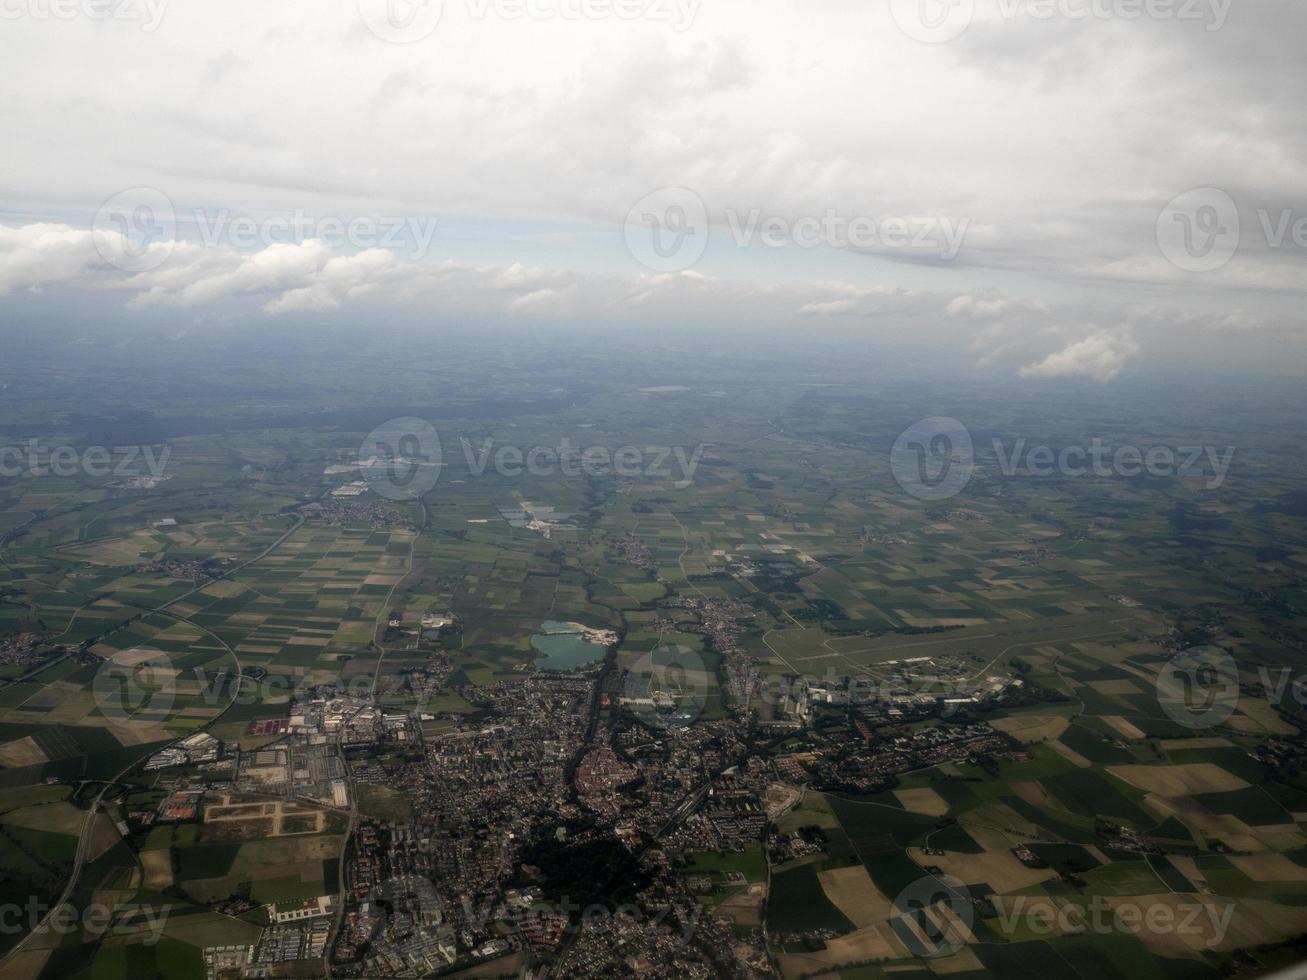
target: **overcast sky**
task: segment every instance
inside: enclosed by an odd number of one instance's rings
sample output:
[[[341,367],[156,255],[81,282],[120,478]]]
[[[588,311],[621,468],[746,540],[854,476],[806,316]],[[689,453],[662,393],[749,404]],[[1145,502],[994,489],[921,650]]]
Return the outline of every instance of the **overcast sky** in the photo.
[[[1303,262],[1307,257],[1307,5],[1298,0],[453,0],[412,7],[404,0],[0,0],[0,58],[6,138],[0,170],[0,311],[95,291],[124,310],[171,309],[181,321],[236,309],[290,325],[402,306],[447,314],[470,309],[553,324],[581,318],[647,329],[666,319],[843,331],[870,344],[887,334],[945,338],[977,369],[1013,379],[1066,376],[1109,382],[1132,370],[1198,362],[1307,371]]]

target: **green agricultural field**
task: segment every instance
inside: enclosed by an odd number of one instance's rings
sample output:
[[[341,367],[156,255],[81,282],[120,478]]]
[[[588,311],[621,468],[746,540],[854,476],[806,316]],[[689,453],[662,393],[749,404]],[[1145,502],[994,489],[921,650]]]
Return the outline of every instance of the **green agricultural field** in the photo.
[[[932,385],[840,347],[799,353],[741,344],[728,371],[668,346],[617,359],[618,337],[558,350],[548,337],[526,336],[501,352],[434,333],[389,348],[383,327],[364,351],[329,338],[303,365],[264,349],[237,362],[214,346],[202,376],[161,342],[141,355],[171,380],[157,392],[123,387],[104,367],[124,363],[91,336],[7,377],[1,425],[80,445],[98,434],[170,449],[169,479],[149,488],[38,473],[0,480],[0,640],[37,635],[33,651],[0,664],[0,878],[9,892],[57,898],[87,840],[75,901],[171,906],[162,941],[147,945],[133,912],[113,937],[34,937],[17,977],[201,977],[206,947],[257,944],[269,922],[265,908],[333,895],[357,915],[369,868],[430,878],[464,969],[498,933],[463,939],[458,881],[485,875],[482,899],[501,902],[585,868],[565,892],[612,905],[656,898],[728,918],[712,952],[755,948],[759,973],[909,980],[1032,973],[1079,978],[1256,975],[1291,962],[1307,923],[1307,803],[1300,706],[1257,693],[1260,670],[1298,669],[1307,631],[1299,594],[1307,563],[1298,395],[1273,419],[1241,413],[1220,391],[1067,385],[1054,395]],[[1123,445],[1239,444],[1239,462],[1221,488],[1200,481],[1003,474],[993,440],[1070,445],[1101,437]],[[1227,940],[1185,945],[1155,934],[1038,935],[1027,923],[1004,935],[995,910],[1011,899],[1236,903]],[[314,732],[344,760],[345,797],[281,787],[232,786],[259,751],[287,737],[305,702],[345,694],[381,701],[380,735]],[[480,470],[468,444],[704,447],[695,477]],[[930,502],[902,492],[888,452],[908,424],[945,412],[972,428],[978,466],[956,498]],[[585,672],[556,671],[579,689],[567,732],[513,745],[529,714],[503,705],[543,683],[538,639],[551,621],[613,632]],[[359,481],[359,447],[370,429],[398,415],[429,418],[444,440],[440,481],[420,498],[392,499]],[[1177,649],[1209,644],[1230,652],[1242,682],[1236,710],[1206,728],[1189,727],[1160,701],[1156,682]],[[952,956],[926,962],[904,941],[901,893],[944,874],[962,882],[973,912],[972,940]],[[628,698],[632,668],[672,647],[703,665],[665,682],[694,715],[667,727],[648,723]],[[146,759],[199,730],[222,740],[219,759],[145,769]],[[572,934],[556,945],[523,939],[504,971],[569,969]],[[984,750],[923,754],[903,742],[968,725],[992,735]],[[364,833],[407,835],[374,866],[360,859]],[[198,814],[162,815],[170,793],[205,789]],[[771,692],[800,678],[823,694],[799,709]],[[931,663],[929,705],[892,714],[927,687],[909,665]],[[145,694],[111,676],[124,662],[151,675]],[[862,704],[837,697],[852,678],[878,693]],[[459,745],[480,745],[477,765],[454,764]],[[610,767],[585,783],[578,773],[597,757]],[[308,958],[276,975],[319,975]]]

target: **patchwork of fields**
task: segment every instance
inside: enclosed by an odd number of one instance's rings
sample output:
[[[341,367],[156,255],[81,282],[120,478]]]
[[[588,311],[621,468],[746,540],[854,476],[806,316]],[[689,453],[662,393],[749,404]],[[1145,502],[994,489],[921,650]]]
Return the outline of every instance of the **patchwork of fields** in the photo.
[[[890,396],[850,384],[839,393],[806,386],[774,364],[770,386],[706,399],[722,385],[705,372],[682,390],[605,383],[569,407],[437,420],[475,444],[703,447],[692,482],[670,477],[480,472],[450,439],[438,487],[418,500],[367,492],[340,498],[363,433],[331,427],[247,429],[170,439],[169,480],[146,489],[40,474],[0,482],[0,634],[39,636],[40,657],[0,663],[0,882],[45,908],[61,900],[109,909],[110,929],[30,927],[0,935],[5,977],[203,977],[206,948],[257,945],[278,909],[341,893],[350,835],[362,817],[398,826],[415,819],[409,796],[376,773],[493,721],[487,703],[548,667],[533,642],[549,622],[614,633],[615,649],[580,676],[619,678],[593,699],[611,720],[624,672],[656,652],[696,658],[673,692],[696,691],[696,725],[722,725],[772,781],[802,797],[746,845],[716,852],[639,839],[638,850],[659,849],[709,915],[766,951],[782,977],[975,977],[1012,970],[1062,975],[1217,978],[1234,969],[1266,971],[1300,958],[1307,925],[1307,789],[1302,706],[1256,682],[1300,665],[1307,625],[1297,592],[1307,571],[1307,533],[1292,500],[1298,472],[1266,435],[1222,489],[1184,481],[1004,477],[983,452],[973,482],[957,499],[934,505],[906,495],[889,474],[885,447],[926,405],[910,386]],[[238,785],[240,764],[284,736],[306,691],[355,695],[418,725],[426,743],[347,754],[349,802],[261,795]],[[1216,645],[1238,662],[1239,703],[1215,724],[1194,728],[1159,699],[1158,679],[1179,649]],[[854,792],[830,776],[896,739],[976,723],[1007,747],[898,769],[874,792]],[[985,701],[945,697],[919,716],[827,696],[796,710],[769,690],[845,691],[852,677],[903,698],[907,663],[945,668],[954,688],[998,680],[1003,694]],[[192,814],[147,760],[202,731],[219,739],[228,768],[196,768],[205,795]],[[1088,434],[1074,405],[1053,416],[976,397],[968,406],[996,433]],[[1135,911],[1174,928],[1122,927]],[[533,528],[520,514],[554,515]],[[320,955],[297,975],[320,975]]]

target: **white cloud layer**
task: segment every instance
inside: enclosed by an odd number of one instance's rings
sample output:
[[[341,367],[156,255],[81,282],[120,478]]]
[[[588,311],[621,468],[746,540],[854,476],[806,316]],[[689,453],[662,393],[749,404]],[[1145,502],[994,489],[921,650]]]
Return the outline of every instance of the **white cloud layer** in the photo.
[[[75,229],[61,224],[41,223],[15,227],[0,225],[0,297],[16,288],[37,289],[48,284],[67,282],[80,276],[98,259],[92,247],[91,231]]]
[[[1229,354],[1265,345],[1285,364],[1307,358],[1300,322],[1246,311],[1199,312],[1163,305],[1078,300],[1059,302],[1008,295],[992,289],[951,292],[823,280],[764,283],[696,272],[632,275],[598,274],[514,263],[506,266],[455,261],[411,261],[381,247],[349,252],[315,240],[244,250],[178,241],[152,241],[149,254],[167,256],[157,268],[126,272],[107,262],[101,253],[118,254],[104,239],[66,225],[0,225],[0,294],[27,292],[108,295],[125,310],[202,317],[234,310],[278,319],[296,315],[384,317],[393,313],[528,319],[551,323],[600,322],[638,329],[669,322],[749,330],[755,327],[832,331],[893,346],[927,345],[963,366],[1033,379],[1081,376],[1105,383],[1134,368],[1166,365],[1178,350]],[[1106,321],[1121,324],[1109,330],[1087,325]]]
[[[1020,372],[1022,377],[1051,378],[1069,376],[1084,376],[1100,382],[1107,382],[1116,378],[1139,353],[1139,346],[1129,329],[1097,331],[1036,363],[1024,366]]]

